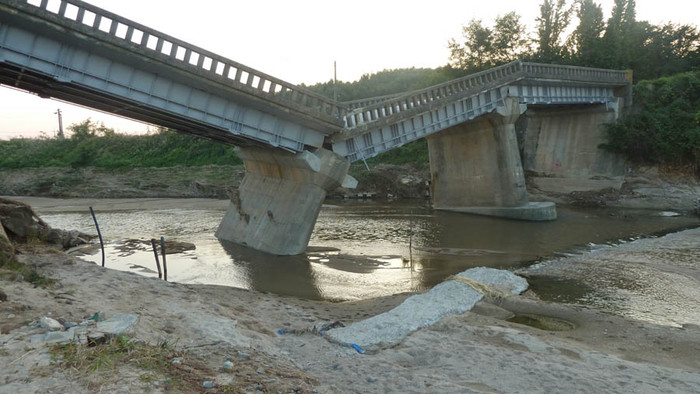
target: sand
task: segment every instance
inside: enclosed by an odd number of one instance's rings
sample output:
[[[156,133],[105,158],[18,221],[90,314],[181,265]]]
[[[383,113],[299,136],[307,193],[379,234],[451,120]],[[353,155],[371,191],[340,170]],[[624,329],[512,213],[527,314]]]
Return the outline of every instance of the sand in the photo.
[[[532,294],[508,297],[498,302],[481,300],[473,311],[449,316],[430,326],[411,333],[396,345],[375,348],[363,355],[306,331],[318,323],[339,321],[346,325],[392,310],[411,295],[405,294],[363,301],[340,303],[310,301],[219,286],[178,284],[107,269],[61,253],[45,253],[38,247],[36,253],[21,255],[21,259],[59,282],[48,289],[36,288],[23,281],[0,279],[0,287],[9,298],[0,304],[0,392],[163,392],[166,386],[159,379],[143,380],[133,366],[121,366],[117,375],[103,377],[80,376],[58,367],[44,344],[29,342],[30,336],[40,331],[29,323],[46,316],[78,322],[100,310],[108,317],[122,312],[140,316],[129,335],[152,344],[166,343],[188,352],[183,364],[195,360],[203,362],[215,373],[201,378],[225,384],[233,381],[244,382],[242,392],[255,392],[258,387],[268,392],[369,393],[447,393],[579,392],[594,393],[700,393],[700,322],[688,322],[683,328],[647,323],[580,306],[541,302]],[[682,247],[683,265],[691,280],[700,263],[700,248],[687,248],[698,244],[700,229],[679,232],[672,237],[638,241],[632,246],[599,251],[596,258],[616,259],[622,263],[648,240],[658,252],[665,251],[664,263],[672,266]],[[547,331],[503,320],[513,313],[532,313],[565,319],[576,327],[567,331]],[[223,372],[222,365],[227,358],[234,362],[233,373]],[[298,334],[277,334],[279,329],[298,330]],[[689,269],[688,252],[694,256],[694,264]]]

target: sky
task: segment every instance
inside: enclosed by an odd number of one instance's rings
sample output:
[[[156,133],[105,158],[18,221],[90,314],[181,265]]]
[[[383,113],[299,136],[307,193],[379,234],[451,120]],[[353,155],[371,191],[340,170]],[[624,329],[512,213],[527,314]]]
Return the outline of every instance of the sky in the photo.
[[[355,0],[344,2],[329,0],[200,0],[196,2],[175,2],[171,0],[87,0],[87,2],[291,83],[308,85],[332,80],[334,60],[337,64],[337,79],[343,81],[355,81],[363,75],[389,69],[417,67],[437,67],[447,64],[449,55],[447,43],[450,38],[460,38],[463,25],[476,18],[490,26],[497,16],[516,10],[524,23],[533,26],[542,0],[504,0],[490,1],[456,0]],[[49,99],[42,99],[32,94],[0,86],[0,140],[21,136],[34,137],[44,134],[52,137],[58,129],[56,110],[61,109],[64,127],[90,118],[123,133],[144,133],[150,126]],[[637,19],[657,24],[669,22],[697,25],[700,3],[695,0],[636,0]],[[615,0],[599,0],[607,20]]]

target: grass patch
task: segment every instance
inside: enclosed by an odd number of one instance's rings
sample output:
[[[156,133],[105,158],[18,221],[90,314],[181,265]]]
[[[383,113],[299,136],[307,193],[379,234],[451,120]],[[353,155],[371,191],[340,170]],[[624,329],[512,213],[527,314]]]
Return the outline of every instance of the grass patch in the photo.
[[[0,264],[0,278],[5,279],[17,279],[20,275],[23,280],[32,284],[37,287],[46,288],[51,286],[56,283],[56,280],[39,274],[35,269],[27,265],[18,262],[14,260],[6,260]]]
[[[159,386],[167,392],[196,392],[202,390],[202,382],[213,377],[214,373],[202,363],[195,360],[189,359],[180,363],[173,363],[173,359],[186,359],[186,352],[175,350],[169,343],[162,343],[156,346],[137,341],[126,336],[118,336],[108,340],[106,343],[94,346],[87,346],[73,343],[56,345],[51,348],[52,359],[58,366],[79,377],[88,379],[87,385],[89,390],[97,390],[104,386],[116,383],[120,384],[119,379],[122,374],[127,373],[123,368],[130,368],[135,369],[139,380],[149,386]]]

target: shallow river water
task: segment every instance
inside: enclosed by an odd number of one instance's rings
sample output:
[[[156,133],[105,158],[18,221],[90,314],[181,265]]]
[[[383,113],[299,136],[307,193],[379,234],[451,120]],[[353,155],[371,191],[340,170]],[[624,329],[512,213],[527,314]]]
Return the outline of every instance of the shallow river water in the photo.
[[[393,203],[368,201],[332,202],[322,208],[307,254],[289,257],[270,256],[218,241],[213,235],[225,211],[226,202],[202,208],[195,201],[179,200],[176,208],[164,202],[160,208],[112,210],[101,211],[96,205],[97,218],[106,244],[106,267],[157,277],[154,256],[149,242],[126,242],[136,238],[145,241],[163,236],[168,240],[194,243],[197,249],[167,256],[168,279],[175,282],[224,285],[313,299],[341,300],[360,299],[430,288],[450,275],[478,266],[511,269],[521,268],[545,258],[576,253],[699,225],[698,218],[689,216],[665,217],[658,212],[599,209],[580,210],[558,207],[559,219],[551,222],[524,222],[433,210],[419,203]],[[42,218],[55,228],[73,229],[96,234],[89,210],[71,208],[67,202],[65,210],[55,207],[48,211],[37,209]],[[591,296],[572,283],[567,287],[537,283],[545,298],[570,302],[590,302]],[[102,260],[98,247],[84,258],[99,264]]]

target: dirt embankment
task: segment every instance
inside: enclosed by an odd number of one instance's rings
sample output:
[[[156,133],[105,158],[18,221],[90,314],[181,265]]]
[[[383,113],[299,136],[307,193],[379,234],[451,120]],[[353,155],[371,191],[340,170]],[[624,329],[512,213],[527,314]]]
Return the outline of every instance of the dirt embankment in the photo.
[[[114,170],[95,168],[49,168],[3,169],[0,173],[0,195],[13,196],[31,196],[69,198],[209,198],[228,199],[246,174],[243,166],[210,165],[196,167],[140,168]],[[526,178],[531,201],[551,201],[562,204],[584,207],[613,207],[670,210],[684,212],[697,211],[700,207],[700,180],[693,174],[651,167],[632,169],[622,177],[609,178],[573,179],[550,178],[528,174]],[[350,172],[359,181],[357,189],[339,188],[329,193],[328,198],[424,199],[430,196],[430,175],[428,167],[418,168],[407,165],[374,165],[368,172],[362,164],[354,164]]]

